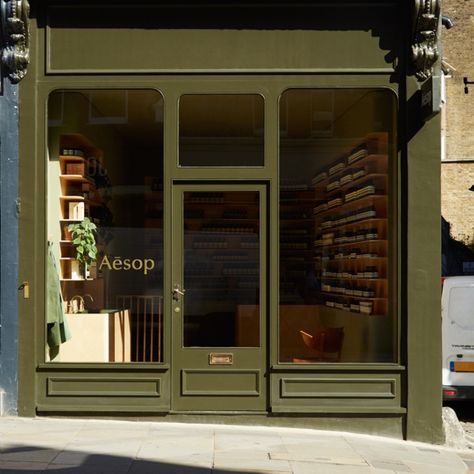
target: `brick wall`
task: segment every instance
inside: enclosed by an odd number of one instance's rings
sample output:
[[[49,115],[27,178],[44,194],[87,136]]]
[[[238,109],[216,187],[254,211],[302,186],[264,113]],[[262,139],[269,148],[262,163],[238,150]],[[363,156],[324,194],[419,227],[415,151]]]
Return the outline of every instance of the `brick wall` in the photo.
[[[463,78],[467,77],[469,81],[474,81],[474,0],[444,0],[442,5],[443,14],[448,16],[456,25],[451,29],[442,28],[442,55],[445,62],[452,66],[451,77],[446,79],[446,101],[443,111],[444,116],[442,122],[445,135],[445,160],[441,167],[441,175],[442,195],[441,204],[443,217],[450,222],[453,237],[461,241],[467,236],[474,236],[474,193],[468,190],[474,183],[474,84],[469,86],[469,93],[465,95]],[[447,163],[447,161],[473,160],[473,163]]]
[[[457,160],[474,159],[474,84],[469,86],[469,94],[464,93],[463,77],[467,77],[474,82],[474,0],[444,0],[443,5],[443,14],[448,15],[455,23],[455,27],[449,30],[442,28],[443,58],[456,69],[451,72],[452,77],[446,80],[445,126],[446,130],[446,158],[450,160]]]
[[[441,201],[442,215],[451,225],[451,234],[455,239],[464,241],[469,238],[474,239],[474,192],[468,190],[474,183],[474,162],[458,163],[451,163],[443,162],[441,168],[442,175],[441,178],[442,196]]]

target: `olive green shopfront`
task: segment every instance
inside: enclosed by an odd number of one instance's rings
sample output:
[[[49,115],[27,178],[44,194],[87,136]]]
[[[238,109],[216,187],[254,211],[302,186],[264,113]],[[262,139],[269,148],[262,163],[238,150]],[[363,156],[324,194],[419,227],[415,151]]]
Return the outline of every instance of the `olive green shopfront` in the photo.
[[[388,0],[357,2],[194,2],[32,1],[30,17],[30,65],[20,87],[20,280],[26,282],[19,297],[19,414],[137,417],[171,420],[269,424],[354,430],[431,441],[441,441],[439,274],[439,117],[421,120],[420,86],[430,75],[436,84],[437,64],[429,64],[429,48],[436,48],[436,27],[430,44],[418,44],[423,20],[438,21],[438,4]],[[410,59],[418,45],[425,52],[420,65]]]

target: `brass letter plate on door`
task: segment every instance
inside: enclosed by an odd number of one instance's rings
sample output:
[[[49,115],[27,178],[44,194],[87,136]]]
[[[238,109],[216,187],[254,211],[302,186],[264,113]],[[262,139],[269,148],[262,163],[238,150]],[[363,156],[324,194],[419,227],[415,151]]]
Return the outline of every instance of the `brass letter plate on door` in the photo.
[[[233,363],[233,354],[231,353],[210,353],[209,356],[209,365],[232,365]]]

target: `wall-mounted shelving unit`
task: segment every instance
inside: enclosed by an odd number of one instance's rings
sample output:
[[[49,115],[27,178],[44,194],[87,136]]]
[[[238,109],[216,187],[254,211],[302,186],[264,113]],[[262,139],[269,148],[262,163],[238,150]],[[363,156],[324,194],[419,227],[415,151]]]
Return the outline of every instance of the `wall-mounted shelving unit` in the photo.
[[[186,287],[190,292],[200,293],[208,289],[222,292],[222,298],[232,298],[235,291],[242,292],[256,290],[259,286],[259,211],[257,200],[245,200],[246,196],[231,192],[215,193],[199,193],[190,193],[185,202],[185,263]]]
[[[64,301],[68,303],[75,294],[90,294],[94,300],[94,306],[103,305],[103,281],[99,278],[93,266],[90,276],[86,276],[75,257],[75,252],[68,226],[73,223],[78,223],[87,217],[98,225],[97,210],[103,205],[102,198],[97,188],[95,178],[99,174],[105,174],[102,166],[103,154],[102,150],[94,145],[88,138],[81,134],[65,134],[60,136],[59,144],[60,154],[58,158],[59,164],[59,218],[60,234],[59,247],[60,251],[59,258],[59,275]],[[71,310],[66,306],[66,312]]]
[[[387,133],[371,133],[359,142],[346,154],[315,176],[315,199],[320,202],[313,210],[315,231],[314,250],[314,258],[319,261],[322,301],[327,306],[357,313],[372,315],[386,315],[388,310],[388,192],[388,176]]]

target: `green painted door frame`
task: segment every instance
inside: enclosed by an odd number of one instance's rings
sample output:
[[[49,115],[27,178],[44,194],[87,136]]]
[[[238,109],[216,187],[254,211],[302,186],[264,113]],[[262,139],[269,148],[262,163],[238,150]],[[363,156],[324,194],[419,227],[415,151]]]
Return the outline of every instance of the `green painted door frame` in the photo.
[[[172,331],[172,411],[213,411],[217,412],[248,411],[266,411],[268,402],[267,397],[268,370],[269,364],[267,356],[267,267],[266,263],[267,249],[267,203],[267,187],[262,184],[240,184],[225,182],[213,184],[195,182],[191,184],[174,183],[173,192],[172,287],[183,290],[184,295],[176,294],[172,299],[171,327]],[[183,199],[185,193],[202,193],[225,193],[254,192],[258,193],[259,234],[259,308],[258,323],[254,328],[259,334],[257,347],[248,347],[235,341],[231,347],[185,347],[184,340],[185,300],[197,297],[196,293],[186,292],[184,272],[185,266],[184,204]],[[203,291],[206,306],[212,306],[227,295],[214,288],[212,292]],[[238,234],[229,234],[228,239],[239,239]],[[208,176],[212,180],[212,170]]]

